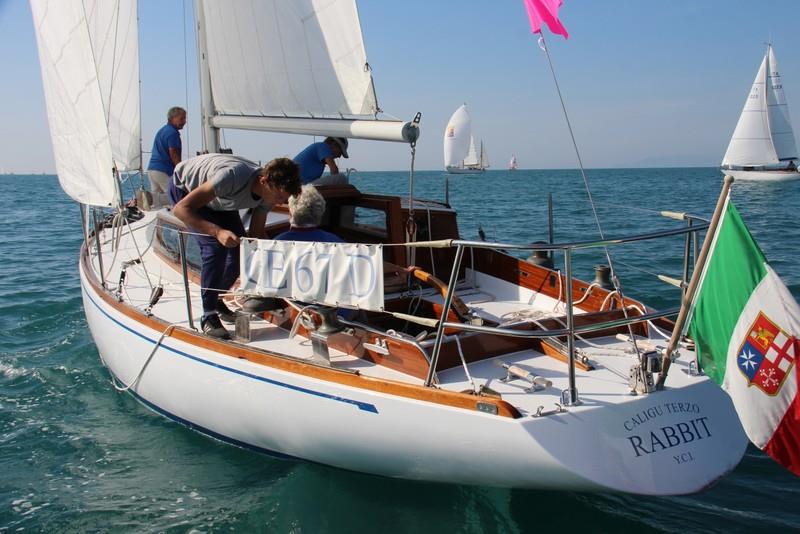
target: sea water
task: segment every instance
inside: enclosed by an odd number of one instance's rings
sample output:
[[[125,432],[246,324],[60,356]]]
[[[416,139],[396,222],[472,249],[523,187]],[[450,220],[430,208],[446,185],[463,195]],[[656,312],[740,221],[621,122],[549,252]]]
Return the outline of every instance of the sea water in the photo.
[[[698,495],[662,498],[625,495],[515,490],[392,480],[298,461],[279,460],[215,441],[149,411],[128,395],[115,392],[92,341],[83,314],[77,268],[81,234],[79,209],[61,190],[54,176],[0,176],[0,487],[0,532],[38,531],[55,532],[129,531],[144,532],[472,532],[615,531],[719,532],[800,529],[800,481],[751,446],[737,470]],[[479,226],[491,241],[525,243],[548,240],[547,196],[553,194],[555,240],[560,242],[596,239],[600,234],[579,172],[569,170],[520,171],[449,177],[449,202],[458,212],[461,237],[477,240]],[[659,215],[661,209],[710,216],[723,180],[717,169],[702,169],[623,169],[588,170],[588,177],[604,235],[609,238],[682,225]],[[800,182],[766,183],[734,183],[733,199],[762,249],[795,296],[800,296],[800,229],[796,215],[800,197]],[[656,279],[656,273],[681,277],[683,237],[656,242],[614,247],[609,251],[625,292],[657,307],[678,305],[678,290]],[[351,181],[364,191],[408,194],[409,174],[396,172],[355,173]],[[445,174],[419,171],[414,178],[414,196],[445,200]],[[591,280],[593,266],[607,261],[602,249],[574,255],[575,276]],[[497,454],[514,456],[515,450],[497,450]]]

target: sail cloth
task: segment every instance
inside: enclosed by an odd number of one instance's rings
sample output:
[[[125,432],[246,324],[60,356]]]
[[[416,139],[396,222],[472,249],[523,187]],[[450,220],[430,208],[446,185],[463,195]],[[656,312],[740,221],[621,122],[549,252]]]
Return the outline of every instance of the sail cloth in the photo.
[[[384,299],[382,245],[372,245],[345,243],[296,242],[253,239],[242,239],[240,261],[241,270],[240,289],[246,294],[254,294],[262,296],[290,298],[309,303],[319,303],[335,306],[348,306],[377,311],[383,311]]]
[[[479,166],[480,162],[477,150],[475,144],[474,137],[470,136],[469,148],[466,157],[464,157],[463,164],[465,166]]]
[[[564,1],[560,0],[524,0],[524,4],[530,21],[532,32],[541,34],[541,29],[542,23],[546,24],[552,33],[562,35],[566,40],[570,36],[558,17],[558,11]]]
[[[776,165],[780,162],[798,158],[794,136],[789,117],[789,113],[773,49],[770,45],[762,61],[722,162],[722,166],[765,166]]]
[[[695,341],[698,359],[704,372],[719,384],[730,396],[747,435],[752,442],[800,477],[800,400],[798,396],[798,372],[797,357],[800,352],[800,307],[777,275],[772,269],[728,197],[712,242],[709,258],[703,270],[688,324],[688,332]]]
[[[776,57],[771,44],[768,48],[768,79],[767,104],[770,133],[778,161],[785,161],[797,159],[798,155],[793,130],[791,124],[789,112],[780,76]]]
[[[452,115],[448,123],[444,133],[444,162],[445,168],[452,167],[460,167],[468,152],[472,138],[471,133],[471,119],[466,108],[466,104],[462,104]]]
[[[119,199],[113,168],[121,171],[138,169],[140,165],[139,133],[138,52],[136,0],[31,0],[31,4],[57,173],[62,187],[69,196],[81,203],[100,206],[117,205]]]
[[[361,32],[355,0],[203,0],[197,4],[203,9],[208,51],[208,59],[214,106],[217,114],[263,117],[348,118],[375,118],[378,108]]]

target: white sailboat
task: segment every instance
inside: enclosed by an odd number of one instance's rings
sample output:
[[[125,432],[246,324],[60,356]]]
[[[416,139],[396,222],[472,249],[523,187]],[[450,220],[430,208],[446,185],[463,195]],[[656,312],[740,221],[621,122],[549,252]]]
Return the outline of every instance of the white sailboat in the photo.
[[[444,137],[444,160],[445,170],[451,174],[477,174],[483,172],[488,166],[488,158],[485,151],[483,141],[480,142],[480,153],[476,148],[475,141],[471,131],[471,118],[466,108],[466,104],[462,104],[452,115],[445,130]]]
[[[737,179],[769,181],[800,179],[800,174],[797,169],[798,154],[786,100],[773,47],[769,44],[756,76],[731,140],[723,159],[721,167],[723,174],[730,174]]]
[[[611,290],[573,278],[571,250],[637,241],[642,237],[553,246],[564,251],[564,271],[534,265],[505,252],[530,250],[535,246],[460,240],[455,211],[442,203],[364,193],[351,186],[320,187],[328,203],[327,229],[347,238],[348,244],[298,244],[267,240],[243,240],[242,279],[226,298],[239,313],[234,342],[207,337],[195,328],[200,297],[196,251],[186,229],[167,209],[139,214],[123,207],[120,180],[140,165],[135,1],[31,0],[59,181],[66,192],[81,204],[85,234],[79,262],[81,290],[87,321],[100,355],[120,390],[128,392],[149,408],[192,429],[234,445],[285,458],[301,459],[366,473],[419,480],[513,487],[668,494],[699,492],[737,466],[747,442],[727,395],[705,376],[693,371],[694,353],[689,343],[676,352],[666,390],[654,390],[664,331],[677,310],[655,310]],[[354,1],[274,0],[201,0],[196,3],[205,148],[219,151],[219,127],[414,142],[419,131],[415,123],[374,120],[377,104]],[[276,309],[258,314],[243,313],[238,303],[245,294],[274,295]],[[280,206],[270,212],[265,229],[272,236],[288,227],[288,211]],[[357,319],[336,318],[335,309],[358,306]],[[665,235],[703,231],[707,226],[697,222]],[[369,224],[347,215],[359,211],[377,215]],[[278,251],[286,261],[268,261]],[[110,30],[116,38],[97,38]]]
[[[508,165],[508,169],[513,171],[518,169],[518,164],[517,159],[515,154],[512,154],[511,158]]]

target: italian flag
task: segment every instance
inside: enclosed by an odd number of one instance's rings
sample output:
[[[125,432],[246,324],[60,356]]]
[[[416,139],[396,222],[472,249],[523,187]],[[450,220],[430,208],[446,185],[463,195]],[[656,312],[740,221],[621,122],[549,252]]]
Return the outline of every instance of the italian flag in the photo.
[[[688,332],[696,344],[698,362],[705,373],[719,384],[730,396],[747,435],[752,442],[794,473],[800,477],[800,401],[798,397],[798,367],[796,358],[800,351],[800,307],[767,261],[728,196],[711,243],[708,260],[702,270],[689,317]]]

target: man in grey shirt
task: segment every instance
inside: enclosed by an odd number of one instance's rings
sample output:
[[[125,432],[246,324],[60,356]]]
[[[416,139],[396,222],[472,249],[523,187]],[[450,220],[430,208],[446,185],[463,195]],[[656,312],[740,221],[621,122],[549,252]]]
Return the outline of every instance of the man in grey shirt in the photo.
[[[201,297],[203,306],[202,331],[208,335],[220,338],[229,338],[228,333],[220,321],[233,322],[234,315],[219,297],[220,292],[228,290],[239,276],[239,238],[246,234],[237,210],[253,208],[249,231],[249,237],[263,238],[267,213],[273,205],[287,202],[289,196],[300,193],[299,167],[289,158],[276,158],[262,168],[253,162],[241,157],[225,154],[205,154],[182,162],[176,167],[169,189],[169,196],[174,205],[173,213],[193,231],[200,246],[202,263],[201,272]]]

